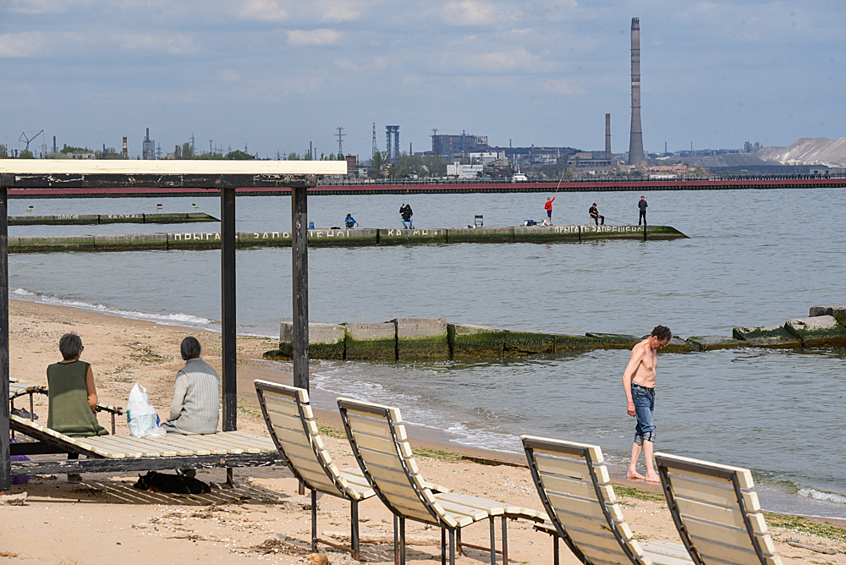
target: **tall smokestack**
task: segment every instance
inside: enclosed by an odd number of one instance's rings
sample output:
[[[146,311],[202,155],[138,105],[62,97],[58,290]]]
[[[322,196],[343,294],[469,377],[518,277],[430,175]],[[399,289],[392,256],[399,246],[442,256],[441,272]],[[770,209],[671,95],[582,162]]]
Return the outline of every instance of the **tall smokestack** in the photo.
[[[605,159],[610,161],[611,157],[611,114],[606,112],[605,117]]]
[[[643,145],[641,119],[640,61],[640,33],[639,18],[634,17],[631,24],[631,92],[632,104],[629,154],[628,165],[640,165],[645,159]]]

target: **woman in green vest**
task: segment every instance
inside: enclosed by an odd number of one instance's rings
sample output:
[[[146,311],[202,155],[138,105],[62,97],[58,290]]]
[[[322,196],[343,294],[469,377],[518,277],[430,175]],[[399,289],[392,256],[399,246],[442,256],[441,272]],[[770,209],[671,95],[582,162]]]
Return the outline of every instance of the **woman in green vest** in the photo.
[[[94,382],[93,372],[89,363],[79,360],[84,348],[80,337],[74,333],[66,333],[60,338],[59,348],[64,360],[47,366],[48,397],[49,399],[47,427],[68,436],[82,437],[108,435],[107,431],[97,421],[95,410],[98,399]],[[79,482],[82,478],[77,474],[68,474],[68,482]],[[68,459],[78,459],[78,454],[70,453]]]

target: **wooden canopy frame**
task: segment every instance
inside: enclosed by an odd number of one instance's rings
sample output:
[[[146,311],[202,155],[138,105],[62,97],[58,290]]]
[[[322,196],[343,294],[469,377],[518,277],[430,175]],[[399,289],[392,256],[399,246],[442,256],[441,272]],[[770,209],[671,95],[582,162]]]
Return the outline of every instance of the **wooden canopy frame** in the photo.
[[[292,252],[294,355],[293,360],[294,386],[308,390],[308,250],[307,188],[316,186],[318,175],[347,174],[346,161],[273,161],[59,160],[0,159],[0,400],[0,493],[11,486],[9,382],[11,377],[9,363],[8,197],[8,189],[98,188],[153,187],[207,189],[210,193],[219,192],[221,199],[221,266],[223,431],[237,430],[236,327],[235,188],[269,187],[290,188],[292,201]]]

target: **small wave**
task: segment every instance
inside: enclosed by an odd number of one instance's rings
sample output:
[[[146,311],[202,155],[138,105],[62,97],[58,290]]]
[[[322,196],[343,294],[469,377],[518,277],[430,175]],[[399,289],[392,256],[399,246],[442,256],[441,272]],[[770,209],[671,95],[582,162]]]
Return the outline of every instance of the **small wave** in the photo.
[[[138,320],[149,321],[169,325],[188,325],[205,329],[215,329],[218,324],[213,320],[205,318],[181,313],[165,314],[159,314],[113,308],[100,304],[93,304],[82,301],[64,299],[59,297],[32,292],[22,288],[14,289],[13,294],[24,299],[49,304],[53,304],[62,306]]]
[[[820,491],[812,488],[803,488],[798,491],[799,495],[811,499],[829,502],[841,504],[846,504],[846,496],[838,495],[838,494]]]

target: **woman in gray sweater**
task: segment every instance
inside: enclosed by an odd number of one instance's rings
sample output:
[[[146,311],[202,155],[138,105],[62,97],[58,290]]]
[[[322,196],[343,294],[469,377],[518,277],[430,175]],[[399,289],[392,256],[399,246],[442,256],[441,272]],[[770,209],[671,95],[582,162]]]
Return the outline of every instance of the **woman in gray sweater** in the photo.
[[[201,346],[196,337],[188,336],[181,343],[181,354],[187,365],[178,371],[175,382],[175,390],[168,420],[161,426],[169,433],[194,434],[209,434],[216,433],[219,419],[220,398],[219,394],[220,378],[214,368],[200,358]]]

